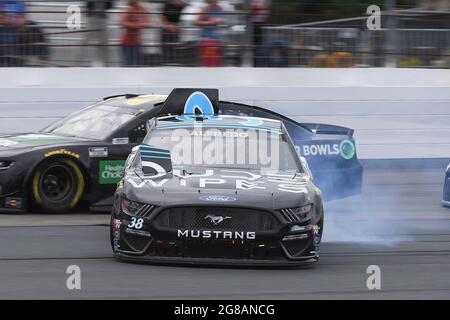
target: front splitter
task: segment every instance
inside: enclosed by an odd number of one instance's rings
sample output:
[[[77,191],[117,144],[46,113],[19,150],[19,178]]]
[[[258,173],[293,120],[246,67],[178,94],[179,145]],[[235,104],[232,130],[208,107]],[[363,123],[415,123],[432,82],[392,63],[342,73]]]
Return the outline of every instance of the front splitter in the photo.
[[[167,265],[169,264],[195,266],[229,266],[231,267],[236,266],[259,267],[278,267],[301,266],[317,262],[319,257],[313,256],[307,256],[294,260],[267,260],[245,259],[237,259],[209,258],[169,257],[157,256],[133,256],[115,252],[114,257],[120,261],[156,264],[163,264]]]

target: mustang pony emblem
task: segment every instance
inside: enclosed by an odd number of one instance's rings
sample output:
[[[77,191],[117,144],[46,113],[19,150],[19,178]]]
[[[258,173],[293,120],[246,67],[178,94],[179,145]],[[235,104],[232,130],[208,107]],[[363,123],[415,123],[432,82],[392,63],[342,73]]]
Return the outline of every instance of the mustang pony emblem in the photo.
[[[219,216],[212,214],[208,214],[209,215],[205,216],[205,219],[208,220],[208,218],[213,225],[218,225],[223,222],[223,221],[227,219],[231,219],[233,217],[227,216]]]

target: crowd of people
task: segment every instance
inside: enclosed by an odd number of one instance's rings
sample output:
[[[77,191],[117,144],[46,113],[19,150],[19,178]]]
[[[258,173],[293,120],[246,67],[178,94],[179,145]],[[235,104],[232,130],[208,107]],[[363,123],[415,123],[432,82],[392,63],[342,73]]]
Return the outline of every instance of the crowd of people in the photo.
[[[123,30],[120,39],[122,50],[123,64],[126,66],[138,66],[143,64],[142,43],[142,30],[155,25],[150,19],[151,13],[140,0],[131,0],[127,2],[127,6],[120,16],[119,23]],[[198,46],[200,50],[201,64],[207,66],[219,66],[223,63],[222,59],[223,55],[222,49],[223,39],[219,28],[226,23],[224,11],[218,0],[207,0],[205,5],[195,20],[194,25],[201,28]],[[176,49],[180,42],[180,20],[183,10],[187,4],[184,0],[166,0],[162,12],[160,21],[161,31],[162,63],[168,65],[176,63],[177,58]],[[261,45],[261,28],[262,24],[268,16],[269,8],[269,2],[266,0],[251,0],[251,8],[254,12],[254,21],[255,30],[254,45]],[[111,7],[111,1],[108,1],[108,6],[104,6],[96,9],[101,11]],[[92,25],[93,29],[97,26]]]
[[[143,33],[146,28],[160,28],[161,64],[172,65],[177,63],[177,49],[180,45],[180,40],[181,31],[180,22],[183,11],[188,4],[185,0],[166,0],[158,21],[153,21],[149,6],[141,0],[130,0],[123,2],[127,6],[122,7],[117,21],[121,28],[119,39],[121,48],[120,53],[122,66],[141,66],[145,64],[143,50]],[[52,46],[45,39],[45,35],[39,26],[27,19],[27,10],[25,2],[20,0],[12,1],[0,0],[0,66],[19,66],[24,65],[30,55],[37,51],[40,58],[48,58],[48,48]],[[204,6],[193,21],[193,25],[201,30],[197,44],[201,64],[207,66],[219,66],[223,64],[223,34],[220,29],[227,23],[227,17],[219,0],[205,0]],[[109,26],[108,11],[118,6],[119,1],[109,0],[85,0],[83,12],[85,18],[83,28],[87,28],[82,34],[81,47],[94,47],[97,55],[102,65],[107,66],[111,63],[111,32]],[[257,48],[262,45],[262,27],[266,22],[269,16],[270,0],[251,0],[249,9],[251,13],[249,16],[253,31],[254,61],[256,67],[258,60]],[[86,61],[86,50],[81,50],[79,60]],[[33,53],[27,53],[30,49],[31,43],[24,45],[27,41],[35,43]],[[28,36],[33,33],[33,40]],[[42,43],[48,43],[46,48]]]

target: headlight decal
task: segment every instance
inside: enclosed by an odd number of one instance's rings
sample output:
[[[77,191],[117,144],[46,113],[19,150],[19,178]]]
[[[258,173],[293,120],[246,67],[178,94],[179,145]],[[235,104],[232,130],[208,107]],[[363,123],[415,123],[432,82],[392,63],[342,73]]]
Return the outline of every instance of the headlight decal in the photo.
[[[135,216],[139,211],[142,207],[143,205],[137,202],[132,201],[125,198],[122,198],[122,211],[127,214],[131,216]]]
[[[308,204],[300,207],[292,208],[281,209],[281,212],[286,220],[290,223],[291,222],[299,222],[305,219],[312,210],[313,206],[312,204]]]
[[[121,205],[122,211],[123,212],[128,215],[134,217],[146,217],[150,215],[151,213],[155,208],[155,206],[148,204],[144,204],[137,202],[129,200],[123,197],[121,201]]]

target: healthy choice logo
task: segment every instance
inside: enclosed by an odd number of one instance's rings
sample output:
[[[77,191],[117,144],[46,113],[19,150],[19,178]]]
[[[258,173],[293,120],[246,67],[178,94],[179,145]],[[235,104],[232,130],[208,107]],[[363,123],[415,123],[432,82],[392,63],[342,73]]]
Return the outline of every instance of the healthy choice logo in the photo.
[[[99,184],[117,184],[122,178],[124,173],[125,165],[125,160],[106,160],[104,161],[100,161],[99,166]]]

